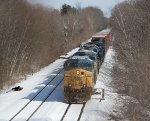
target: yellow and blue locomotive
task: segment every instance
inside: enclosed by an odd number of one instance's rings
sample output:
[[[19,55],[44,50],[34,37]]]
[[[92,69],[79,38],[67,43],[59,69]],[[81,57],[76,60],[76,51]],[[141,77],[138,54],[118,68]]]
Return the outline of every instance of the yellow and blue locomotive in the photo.
[[[94,62],[88,58],[85,57],[81,59],[71,59],[67,60],[64,64],[64,98],[66,102],[71,103],[83,103],[87,101],[91,97],[94,85]]]

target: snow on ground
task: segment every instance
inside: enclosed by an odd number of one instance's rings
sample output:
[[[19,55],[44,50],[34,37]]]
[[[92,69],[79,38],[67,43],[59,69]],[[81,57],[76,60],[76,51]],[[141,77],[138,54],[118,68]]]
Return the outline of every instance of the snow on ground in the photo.
[[[7,120],[12,117],[15,113],[19,111],[19,109],[29,102],[45,85],[49,82],[49,80],[53,79],[56,74],[63,68],[63,65],[65,61],[65,59],[59,59],[52,63],[48,66],[42,69],[38,72],[36,73],[32,76],[28,76],[27,80],[23,80],[15,85],[13,86],[19,85],[24,88],[23,89],[22,91],[10,91],[6,90],[3,94],[0,95],[0,121],[3,120]],[[78,51],[78,48],[74,49],[66,55],[69,56]],[[47,92],[46,90],[45,93]]]
[[[65,60],[66,59],[59,59],[54,62],[48,66],[42,69],[38,72],[33,75],[28,77],[27,80],[23,80],[19,83],[15,85],[19,85],[23,87],[23,91],[14,92],[16,91],[11,91],[7,93],[6,92],[0,95],[0,106],[1,104],[0,113],[0,121],[6,121],[10,119],[18,110],[32,99],[42,88],[43,87],[59,72],[60,72],[58,79],[56,79],[55,83],[49,86],[37,97],[32,102],[26,109],[15,118],[16,121],[22,121],[26,119],[27,119],[29,114],[34,112],[34,108],[35,108],[43,102],[43,100],[54,86],[57,81],[63,78],[63,71],[61,72],[59,71],[63,68],[63,64]],[[92,98],[87,102],[80,120],[83,121],[107,121],[110,119],[110,115],[114,114],[113,110],[116,108],[116,104],[115,106],[116,100],[118,95],[115,93],[113,91],[109,84],[111,81],[110,75],[112,67],[113,67],[113,59],[114,53],[112,49],[109,49],[104,62],[101,67],[97,82],[95,86],[95,88],[104,88],[105,90],[105,100],[99,101],[99,97],[98,99]],[[54,92],[47,99],[32,118],[31,117],[30,121],[60,121],[64,113],[68,106],[68,104],[64,103],[63,92],[63,82],[61,82]],[[73,104],[75,105],[71,105],[71,107],[68,111],[68,112],[64,118],[64,121],[76,121],[82,106],[81,104]],[[77,48],[69,52],[67,56],[71,55],[79,49]]]
[[[65,111],[67,108],[68,104],[64,103],[62,102],[64,102],[63,91],[63,86],[62,88],[63,83],[62,82],[58,88],[56,88],[56,90],[54,92],[45,102],[40,108],[37,112],[30,120],[33,121],[57,121],[61,120],[61,118],[65,112]]]

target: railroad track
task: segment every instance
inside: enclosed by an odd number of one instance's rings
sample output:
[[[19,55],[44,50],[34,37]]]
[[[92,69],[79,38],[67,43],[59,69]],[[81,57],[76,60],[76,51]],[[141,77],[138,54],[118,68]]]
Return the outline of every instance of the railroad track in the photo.
[[[52,84],[53,82],[54,84],[54,79],[55,81],[56,77],[58,77],[58,76],[62,71],[63,73],[64,68],[62,69],[48,82],[32,99],[30,99],[30,101],[19,110],[9,121],[13,121],[14,120],[20,115],[22,115],[20,114],[24,111],[25,113],[25,109],[29,107],[30,107],[30,106],[34,100],[36,100],[37,97],[45,90],[46,90],[46,88]],[[36,112],[46,100],[54,91],[60,84],[63,80],[64,79],[60,79],[57,83],[57,84],[53,86],[55,87],[51,90],[50,91],[45,97],[42,102],[37,106],[39,107],[36,107],[36,108],[26,120],[28,121]]]
[[[85,109],[85,104],[69,104],[63,116],[60,121],[71,121],[69,120],[76,121],[80,121],[81,117],[83,113],[84,107]],[[72,109],[76,108],[74,107],[78,107],[78,110],[76,110],[75,116],[71,117],[73,118],[71,120],[70,114],[72,113],[71,110]],[[72,115],[74,115],[73,113]]]
[[[85,104],[83,104],[80,114],[77,121],[80,121],[81,117],[83,113],[84,107],[85,109]]]
[[[67,113],[71,105],[72,104],[69,104],[63,116],[60,121],[63,121],[65,116],[66,116]]]
[[[30,116],[27,120],[27,121],[31,120],[30,119],[37,111],[43,104],[49,97],[55,90],[61,83],[63,80],[63,78],[55,87],[49,94],[43,101],[36,109]]]

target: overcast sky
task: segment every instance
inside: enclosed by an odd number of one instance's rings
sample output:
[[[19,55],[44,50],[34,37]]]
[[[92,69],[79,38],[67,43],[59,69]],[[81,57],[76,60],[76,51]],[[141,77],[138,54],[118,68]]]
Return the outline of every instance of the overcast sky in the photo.
[[[60,9],[61,7],[64,3],[68,4],[72,6],[80,5],[82,7],[92,6],[100,8],[104,13],[105,16],[109,17],[111,13],[111,9],[117,4],[120,2],[124,1],[126,0],[27,0],[30,1],[32,3],[39,3],[45,5],[43,6],[47,6],[50,7],[48,6],[55,8]]]

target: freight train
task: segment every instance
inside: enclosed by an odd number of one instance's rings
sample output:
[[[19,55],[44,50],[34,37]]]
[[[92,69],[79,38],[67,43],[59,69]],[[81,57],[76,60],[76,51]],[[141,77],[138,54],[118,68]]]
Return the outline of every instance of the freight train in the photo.
[[[84,103],[88,101],[86,100],[89,100],[94,91],[94,86],[96,83],[97,78],[97,74],[99,74],[99,70],[101,65],[104,60],[105,55],[109,47],[111,40],[111,29],[106,29],[92,36],[92,38],[90,42],[86,42],[82,43],[80,47],[78,52],[74,53],[73,56],[68,59],[64,64],[64,96],[65,102],[70,103]]]

